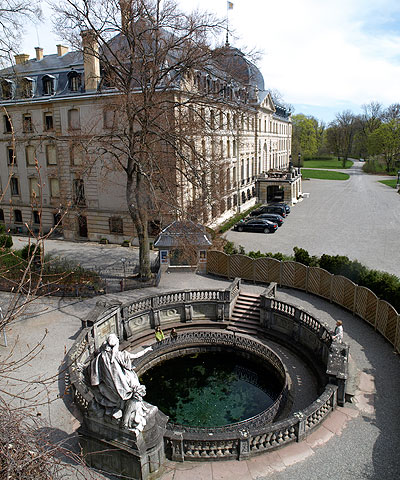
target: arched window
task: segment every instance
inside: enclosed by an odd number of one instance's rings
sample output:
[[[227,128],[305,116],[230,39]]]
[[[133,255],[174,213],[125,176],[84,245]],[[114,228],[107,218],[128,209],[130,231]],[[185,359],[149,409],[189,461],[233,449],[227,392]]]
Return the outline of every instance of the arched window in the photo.
[[[45,75],[42,80],[43,90],[43,94],[46,95],[53,95],[54,93],[54,83],[55,77],[51,75]]]
[[[78,92],[81,86],[81,76],[78,72],[74,71],[70,71],[68,74],[68,89],[72,92]]]

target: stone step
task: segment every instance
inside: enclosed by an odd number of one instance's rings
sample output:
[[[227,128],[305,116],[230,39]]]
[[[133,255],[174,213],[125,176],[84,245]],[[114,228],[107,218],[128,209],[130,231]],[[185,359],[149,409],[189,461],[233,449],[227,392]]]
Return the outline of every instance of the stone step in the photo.
[[[260,310],[255,310],[237,309],[235,308],[232,313],[233,314],[241,315],[244,316],[248,315],[252,316],[256,315],[258,318],[260,315]]]
[[[244,308],[255,309],[259,309],[261,308],[260,304],[251,303],[247,303],[239,301],[237,301],[235,305],[235,308]]]
[[[253,299],[257,299],[260,300],[260,295],[251,293],[249,292],[245,292],[241,291],[239,295],[239,297],[248,297]]]
[[[253,321],[258,323],[260,319],[260,315],[257,315],[254,313],[249,314],[245,315],[237,312],[233,312],[232,315],[231,320],[239,320],[242,322],[251,321],[249,322]]]

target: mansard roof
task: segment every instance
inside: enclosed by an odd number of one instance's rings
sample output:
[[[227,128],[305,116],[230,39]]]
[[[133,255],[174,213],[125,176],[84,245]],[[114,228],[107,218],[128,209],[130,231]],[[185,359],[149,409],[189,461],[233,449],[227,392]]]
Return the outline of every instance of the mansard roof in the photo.
[[[29,60],[22,64],[17,64],[0,71],[0,79],[10,80],[16,83],[24,78],[32,82],[32,98],[41,97],[46,95],[44,81],[46,77],[54,82],[53,87],[54,95],[65,96],[72,96],[76,95],[80,92],[84,92],[83,83],[83,75],[84,71],[83,56],[82,52],[73,51],[60,56],[57,54],[46,55],[40,61],[35,58]],[[81,78],[81,87],[78,92],[68,90],[69,73],[76,72]],[[16,84],[14,89],[18,88]]]

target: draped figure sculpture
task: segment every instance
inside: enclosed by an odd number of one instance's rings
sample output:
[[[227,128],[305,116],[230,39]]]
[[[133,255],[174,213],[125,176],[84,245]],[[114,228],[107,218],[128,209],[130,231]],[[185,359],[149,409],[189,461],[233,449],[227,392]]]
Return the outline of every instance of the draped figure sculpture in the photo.
[[[90,383],[97,403],[105,409],[105,414],[111,416],[115,419],[121,419],[122,427],[131,429],[137,434],[143,430],[146,424],[146,416],[152,406],[144,404],[143,399],[146,393],[145,386],[140,384],[138,377],[132,365],[132,360],[140,357],[153,348],[151,346],[137,354],[133,354],[126,351],[119,351],[119,340],[116,334],[110,334],[101,347],[99,352],[95,358],[91,361],[90,370]]]

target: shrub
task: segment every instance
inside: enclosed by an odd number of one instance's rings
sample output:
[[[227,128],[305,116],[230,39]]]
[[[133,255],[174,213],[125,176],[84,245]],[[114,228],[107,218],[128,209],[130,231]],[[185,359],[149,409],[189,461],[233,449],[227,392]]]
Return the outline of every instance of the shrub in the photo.
[[[0,225],[0,248],[4,248],[8,249],[12,247],[13,243],[11,235],[7,234],[6,232],[5,225],[1,224]]]
[[[318,257],[314,256],[310,256],[307,250],[297,247],[293,247],[294,253],[294,260],[307,266],[317,266],[319,265],[319,261]]]
[[[223,233],[230,229],[231,228],[237,223],[241,220],[247,217],[250,213],[252,211],[260,206],[260,204],[257,204],[252,207],[244,212],[237,214],[224,223],[219,227],[218,233]]]
[[[0,248],[4,248],[9,249],[13,246],[13,241],[11,235],[3,234],[1,234],[0,237]]]
[[[34,253],[35,257],[35,260],[40,259],[41,253],[41,248],[39,247],[35,250],[36,246],[33,244],[28,244],[19,251],[22,259],[27,261],[31,258]]]

